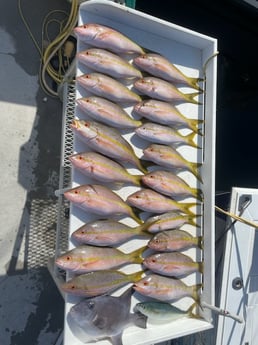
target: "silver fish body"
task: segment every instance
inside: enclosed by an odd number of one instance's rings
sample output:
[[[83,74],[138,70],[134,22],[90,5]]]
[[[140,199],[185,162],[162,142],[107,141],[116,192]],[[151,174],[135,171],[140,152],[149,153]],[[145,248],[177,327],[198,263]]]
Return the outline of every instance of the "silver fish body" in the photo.
[[[91,69],[98,72],[106,74],[112,77],[120,79],[121,78],[138,78],[142,77],[141,72],[126,60],[118,55],[103,49],[91,48],[84,51],[77,52],[77,57],[80,62],[84,64]]]
[[[149,256],[144,259],[143,265],[155,273],[167,276],[177,277],[181,277],[195,272],[202,272],[203,268],[203,264],[200,262],[195,262],[188,256],[180,252],[170,252],[168,253],[156,253]]]
[[[94,271],[82,274],[74,277],[61,285],[62,291],[69,293],[76,296],[87,297],[93,297],[113,292],[114,291],[121,287],[139,280],[143,277],[143,271],[141,271],[129,274],[126,274],[118,270],[104,270]]]
[[[132,288],[128,288],[123,294],[118,297],[106,295],[102,296],[99,296],[83,300],[72,306],[68,314],[68,318],[72,320],[82,331],[84,331],[95,340],[99,340],[103,338],[109,338],[109,339],[113,345],[117,345],[122,344],[122,335],[125,328],[132,325],[142,328],[146,328],[147,317],[142,314],[130,313]]]
[[[82,226],[71,234],[72,239],[79,243],[83,243],[100,246],[114,246],[125,242],[135,237],[142,236],[148,236],[148,232],[144,232],[144,224],[133,228],[120,222],[113,220],[106,219],[102,220],[98,220],[87,223]]]
[[[196,188],[192,188],[182,179],[178,176],[169,171],[161,170],[156,170],[142,176],[141,181],[147,186],[162,194],[175,198],[179,198],[194,197],[202,201],[202,195],[200,190]]]
[[[193,298],[197,303],[199,300],[199,296],[198,291],[202,285],[195,285],[189,286],[184,283],[180,280],[175,278],[167,277],[156,274],[150,274],[133,284],[133,286],[136,291],[143,295],[163,301],[174,301],[184,297],[189,297]]]
[[[164,213],[170,211],[180,211],[187,214],[191,214],[193,213],[189,210],[192,206],[196,206],[196,203],[180,203],[153,190],[144,188],[135,192],[127,197],[127,203],[132,206],[140,209],[147,212],[156,213]]]
[[[199,166],[202,164],[191,162],[187,160],[178,152],[173,148],[171,146],[159,144],[152,144],[143,150],[144,158],[149,160],[157,164],[166,168],[172,169],[185,170],[189,171],[202,183],[202,179],[199,172]]]
[[[71,124],[71,127],[75,133],[81,140],[87,144],[87,146],[98,152],[116,160],[123,163],[130,163],[136,167],[140,170],[145,173],[146,169],[142,165],[139,159],[136,155],[131,145],[121,135],[119,131],[106,125],[94,121],[90,121],[80,120],[74,119]]]
[[[120,128],[136,128],[142,124],[140,120],[135,120],[131,117],[128,114],[121,106],[104,98],[95,96],[80,98],[76,100],[78,107],[84,111],[88,115],[95,120],[103,123],[110,126]]]
[[[202,236],[194,237],[189,233],[183,230],[175,229],[173,230],[169,230],[160,232],[154,235],[154,236],[148,243],[149,248],[157,251],[164,252],[170,252],[184,250],[193,247],[198,247],[202,249]]]
[[[77,83],[88,91],[93,94],[107,99],[114,102],[126,104],[133,104],[141,101],[141,97],[123,84],[117,80],[109,76],[100,73],[94,72],[96,73],[91,73],[78,76],[76,78]]]
[[[143,259],[141,255],[146,248],[144,247],[136,250],[130,253],[125,253],[120,250],[116,248],[108,247],[101,247],[89,245],[80,245],[60,256],[55,261],[57,266],[65,270],[73,272],[77,274],[82,274],[87,272],[96,271],[107,269],[117,268],[130,263],[142,263]]]
[[[199,78],[194,78],[188,77],[182,73],[179,69],[166,58],[160,54],[152,53],[144,54],[138,56],[133,60],[135,65],[141,69],[155,76],[165,80],[173,82],[177,84],[181,84],[189,86],[198,90],[201,90],[197,82],[202,80]]]
[[[180,91],[172,84],[162,79],[156,77],[148,76],[149,77],[140,78],[134,82],[134,86],[136,90],[152,98],[160,100],[167,102],[177,103],[178,102],[182,103],[183,102],[187,102],[197,104],[201,104],[193,98],[198,96],[199,92],[185,94]]]
[[[110,50],[111,51],[118,54],[127,53],[127,54],[131,53],[135,53],[142,54],[144,51],[138,44],[134,42],[124,34],[110,27],[94,23],[87,23],[77,27],[73,30],[78,38],[88,44],[97,47]]]
[[[96,152],[80,152],[82,153],[77,153],[70,156],[69,159],[73,166],[75,167],[87,176],[101,182],[110,183],[127,183],[139,186],[140,182],[140,175],[133,175],[129,174],[125,168],[118,163],[107,157],[100,154]]]
[[[150,217],[145,221],[146,231],[150,232],[151,233],[155,233],[166,230],[179,228],[185,224],[189,224],[194,226],[196,227],[198,226],[195,220],[193,219],[194,217],[190,215],[186,215],[176,212],[171,211],[173,212],[162,213],[164,214],[157,215]]]
[[[154,323],[159,322],[163,323],[164,322],[168,322],[177,320],[182,318],[187,317],[192,315],[191,311],[192,309],[192,305],[189,309],[185,311],[178,308],[174,306],[167,302],[157,301],[146,301],[144,302],[140,302],[135,305],[135,309],[144,315],[148,318],[148,322]]]
[[[145,100],[138,103],[134,105],[133,109],[133,113],[139,116],[146,118],[151,121],[161,124],[171,126],[175,126],[179,128],[187,128],[191,129],[194,133],[199,133],[200,131],[198,127],[204,121],[195,119],[190,119],[186,117],[174,106],[171,103],[154,99],[148,99],[150,100]]]
[[[142,138],[153,143],[156,143],[175,146],[184,145],[192,146],[196,148],[199,146],[193,141],[196,135],[195,131],[189,134],[184,136],[177,131],[171,127],[148,122],[143,124],[135,129],[136,134]]]
[[[90,184],[86,184],[75,187],[64,192],[65,198],[72,202],[78,207],[84,210],[84,211],[107,217],[114,215],[126,215],[131,217],[139,223],[142,223],[139,219],[134,213],[131,207],[123,201],[123,199],[117,194],[108,188],[102,185]]]

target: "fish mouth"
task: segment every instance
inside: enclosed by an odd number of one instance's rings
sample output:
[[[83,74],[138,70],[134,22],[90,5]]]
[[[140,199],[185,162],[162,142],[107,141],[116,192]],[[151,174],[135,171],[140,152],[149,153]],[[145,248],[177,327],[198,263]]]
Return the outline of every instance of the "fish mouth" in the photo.
[[[81,126],[79,126],[79,122],[75,119],[73,119],[70,125],[71,127],[72,128],[77,129]]]
[[[141,292],[145,292],[144,288],[140,287],[142,286],[137,285],[137,283],[134,283],[136,284],[132,284],[134,285],[132,286],[134,290],[141,293]]]

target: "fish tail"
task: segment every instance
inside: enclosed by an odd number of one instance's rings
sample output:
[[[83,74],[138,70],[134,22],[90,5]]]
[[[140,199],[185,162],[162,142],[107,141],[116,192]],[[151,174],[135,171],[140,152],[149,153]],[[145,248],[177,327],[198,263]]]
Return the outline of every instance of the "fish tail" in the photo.
[[[197,306],[198,305],[195,301],[187,310],[188,311],[186,311],[189,316],[189,317],[194,318],[200,319],[199,318],[201,317],[195,312],[194,311],[194,310]]]
[[[139,272],[135,272],[128,275],[129,281],[132,281],[134,283],[142,279],[144,275],[144,271],[137,271]]]
[[[182,210],[187,214],[193,216],[195,215],[194,212],[193,212],[189,209],[194,206],[198,206],[199,204],[195,202],[193,203],[188,203],[180,204],[178,205],[182,205]]]
[[[143,259],[142,255],[144,251],[148,248],[148,246],[145,246],[141,247],[137,249],[130,254],[130,258],[131,257],[133,262],[136,263],[137,263],[141,264],[143,260]]]
[[[191,188],[191,191],[192,195],[200,201],[203,201],[203,193],[201,189],[197,188]]]
[[[153,235],[148,232],[149,223],[145,222],[144,223],[134,228],[135,232],[136,230],[137,235],[144,236],[146,238],[150,239],[152,236]]]
[[[194,218],[198,217],[196,216],[198,215],[194,215],[194,217],[193,216],[189,216],[188,219],[187,223],[195,227],[200,227],[193,218]]]
[[[200,298],[199,291],[203,286],[203,284],[197,284],[193,286],[192,287],[192,297],[196,302],[199,306],[200,304]]]
[[[146,167],[140,162],[140,161],[139,159],[137,166],[140,171],[145,174],[149,172],[148,171]]]
[[[188,102],[199,105],[202,105],[202,103],[198,101],[197,101],[193,98],[197,96],[201,93],[199,92],[195,92],[193,93],[185,94],[185,98]]]
[[[194,119],[190,119],[188,122],[189,128],[195,133],[201,135],[199,136],[203,136],[203,134],[199,128],[197,127],[205,122],[203,121],[205,120]]]
[[[142,225],[143,223],[143,222],[137,214],[136,216],[136,213],[132,210],[134,209],[130,208],[130,214],[129,214],[132,218],[133,219],[139,224]]]
[[[198,84],[198,82],[203,82],[204,80],[203,78],[199,78],[189,77],[187,78],[189,82],[189,83],[191,86],[192,87],[197,90],[201,92],[205,92],[204,91]]]
[[[193,132],[191,133],[186,136],[185,137],[186,141],[187,139],[187,143],[188,145],[198,149],[202,148],[200,147],[195,143],[194,139],[197,133],[195,132]]]
[[[141,179],[143,175],[131,175],[132,177],[132,179],[135,185],[137,186],[141,186]]]
[[[202,164],[200,163],[190,163],[191,171],[198,180],[202,183],[203,183],[203,181],[199,171],[199,167],[200,168]]]

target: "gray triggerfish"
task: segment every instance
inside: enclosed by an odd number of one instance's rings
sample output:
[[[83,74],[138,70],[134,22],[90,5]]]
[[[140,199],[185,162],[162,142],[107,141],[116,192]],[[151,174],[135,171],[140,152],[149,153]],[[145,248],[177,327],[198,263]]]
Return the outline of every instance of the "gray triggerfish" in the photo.
[[[78,335],[82,330],[86,333],[93,339],[97,340],[105,338],[109,339],[113,345],[123,345],[122,336],[124,329],[131,325],[135,325],[141,328],[146,328],[147,318],[146,316],[140,313],[130,313],[132,288],[128,288],[123,294],[118,297],[107,295],[103,295],[83,300],[71,307],[71,308],[68,314],[68,321],[70,325],[74,325],[74,329],[70,327],[73,331],[78,329]]]

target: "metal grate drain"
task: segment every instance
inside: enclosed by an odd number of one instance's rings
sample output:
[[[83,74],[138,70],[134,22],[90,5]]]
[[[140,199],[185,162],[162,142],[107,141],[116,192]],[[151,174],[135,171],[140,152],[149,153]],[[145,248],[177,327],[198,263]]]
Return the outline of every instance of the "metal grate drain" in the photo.
[[[27,268],[33,268],[48,265],[50,257],[55,257],[60,253],[66,251],[68,247],[69,211],[69,202],[60,195],[56,201],[51,200],[33,199],[31,206],[30,219],[27,249]],[[67,98],[64,100],[63,117],[63,135],[61,149],[59,183],[59,188],[61,189],[69,187],[71,179],[71,166],[68,157],[73,153],[73,134],[70,125],[71,122],[74,117],[75,103],[75,88],[73,84],[66,84],[64,91],[64,96]]]
[[[75,107],[75,84],[66,84],[64,87],[64,94],[66,98],[64,101],[63,122],[63,134],[62,143],[60,173],[59,188],[60,190],[69,187],[71,183],[71,164],[69,160],[69,156],[73,153],[73,133],[70,127],[70,125],[74,117]],[[58,208],[56,245],[56,255],[68,248],[69,219],[69,202],[60,194],[58,200]]]

